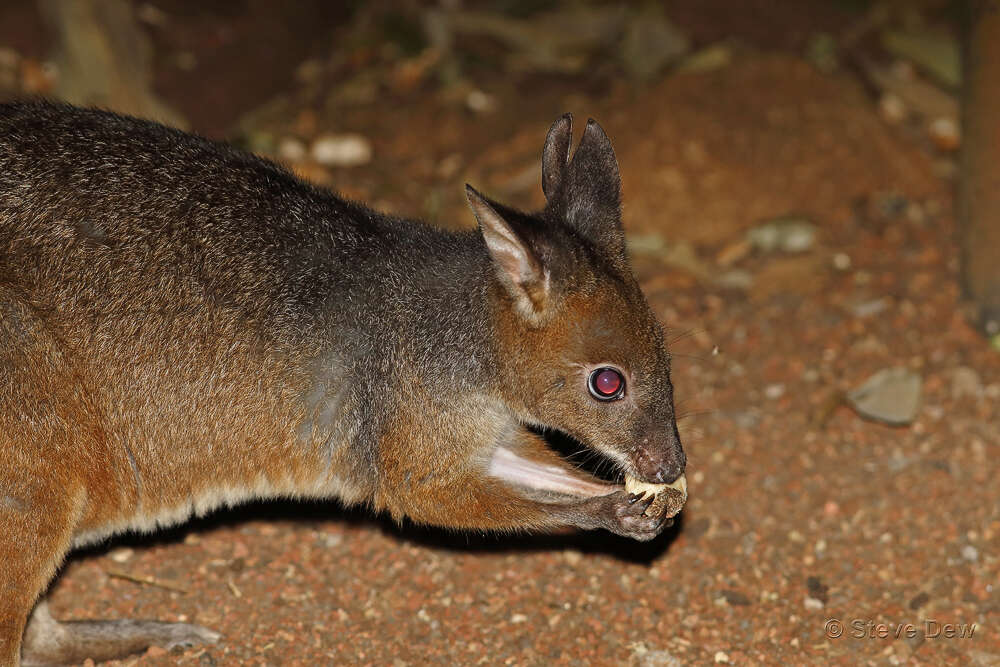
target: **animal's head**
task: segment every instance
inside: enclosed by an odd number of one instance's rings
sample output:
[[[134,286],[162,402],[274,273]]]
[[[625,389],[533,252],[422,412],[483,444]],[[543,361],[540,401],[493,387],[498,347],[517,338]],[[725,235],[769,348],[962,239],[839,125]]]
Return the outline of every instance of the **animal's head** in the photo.
[[[551,126],[542,153],[542,186],[548,204],[539,214],[523,214],[486,199],[470,187],[467,192],[495,270],[501,383],[505,400],[527,424],[560,430],[617,463],[618,470],[648,483],[670,483],[683,474],[686,461],[676,426],[669,360],[661,326],[640,290],[628,260],[621,218],[621,182],[617,163],[609,138],[595,121],[589,120],[578,148],[571,156],[572,118],[568,113]],[[530,472],[523,481],[531,487]]]

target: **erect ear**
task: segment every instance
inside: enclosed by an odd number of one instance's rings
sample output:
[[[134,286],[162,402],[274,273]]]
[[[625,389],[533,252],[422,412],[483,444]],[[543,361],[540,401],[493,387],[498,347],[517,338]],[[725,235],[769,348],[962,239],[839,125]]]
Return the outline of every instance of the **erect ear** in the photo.
[[[621,181],[617,161],[610,141],[604,131],[593,119],[589,119],[582,139],[566,169],[558,209],[565,221],[581,235],[614,257],[625,258],[625,239],[621,219]]]
[[[554,122],[548,132],[543,149],[542,158],[542,184],[543,192],[547,200],[556,200],[559,196],[565,180],[565,175],[569,162],[572,133],[572,114],[566,113]]]
[[[514,302],[516,308],[520,314],[534,324],[540,323],[548,301],[550,284],[548,271],[527,238],[524,229],[518,229],[518,225],[507,220],[479,193],[467,184],[466,193],[499,278]]]

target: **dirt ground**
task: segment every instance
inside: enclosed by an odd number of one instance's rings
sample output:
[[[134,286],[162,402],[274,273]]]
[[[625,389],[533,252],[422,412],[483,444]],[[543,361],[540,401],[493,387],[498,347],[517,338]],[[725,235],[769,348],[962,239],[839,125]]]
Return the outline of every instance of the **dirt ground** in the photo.
[[[173,31],[206,67],[182,73],[163,64],[175,45],[158,36],[158,90],[205,134],[234,137],[240,115],[285,90],[283,106],[253,128],[273,135],[357,132],[371,141],[374,158],[365,166],[301,172],[380,207],[458,227],[473,224],[461,196],[465,180],[526,208],[542,202],[536,173],[547,125],[563,111],[598,118],[615,144],[624,180],[626,227],[636,244],[635,265],[649,299],[671,334],[691,497],[680,522],[659,539],[644,545],[599,533],[515,537],[456,535],[393,523],[330,504],[267,503],[221,512],[153,537],[126,537],[71,557],[51,591],[52,612],[59,618],[139,617],[196,622],[223,632],[221,644],[172,653],[155,648],[123,665],[498,664],[531,665],[828,664],[1000,665],[1000,355],[962,317],[953,208],[953,155],[934,148],[921,133],[885,123],[874,98],[848,66],[824,73],[802,55],[809,34],[842,31],[857,15],[844,4],[731,2],[676,2],[670,16],[698,45],[734,40],[732,61],[709,71],[672,72],[640,86],[613,76],[482,75],[475,84],[494,99],[495,111],[476,114],[431,84],[332,110],[304,92],[297,64],[325,46],[317,36],[337,28],[331,16],[306,37],[285,28],[266,48],[290,53],[267,68],[249,46],[267,32],[258,22],[217,16],[173,16],[191,29]],[[880,369],[898,366],[913,370],[922,380],[921,408],[909,426],[890,427],[864,419],[840,402],[841,395]],[[795,254],[746,249],[745,233],[765,221],[789,216],[806,219],[818,229],[814,244]],[[0,37],[28,54],[45,49],[24,37],[35,19],[8,7]],[[182,591],[139,583],[120,575],[152,578]],[[217,43],[224,24],[227,47],[216,61]],[[259,66],[262,91],[246,90]]]

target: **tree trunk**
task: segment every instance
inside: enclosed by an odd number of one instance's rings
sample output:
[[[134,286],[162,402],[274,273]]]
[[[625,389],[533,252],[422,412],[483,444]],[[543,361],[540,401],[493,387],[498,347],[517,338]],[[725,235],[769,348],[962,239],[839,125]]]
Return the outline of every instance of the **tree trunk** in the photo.
[[[160,101],[152,91],[152,48],[148,37],[135,21],[130,3],[126,0],[39,0],[39,8],[53,32],[57,46],[55,58],[59,73],[55,94],[65,101],[84,106],[97,106],[119,112],[151,119],[184,129],[186,124],[182,116]]]
[[[970,21],[964,63],[963,143],[958,203],[962,260],[962,286],[966,297],[971,300],[977,322],[989,336],[1000,334],[1000,0],[970,0]]]

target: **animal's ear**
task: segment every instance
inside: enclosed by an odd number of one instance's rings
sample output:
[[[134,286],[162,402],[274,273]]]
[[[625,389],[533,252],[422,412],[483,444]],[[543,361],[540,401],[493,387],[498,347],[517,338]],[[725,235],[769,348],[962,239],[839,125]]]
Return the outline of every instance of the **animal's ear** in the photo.
[[[610,141],[604,131],[593,119],[589,119],[580,143],[566,168],[558,210],[565,221],[581,235],[615,258],[624,258],[626,253],[624,232],[621,220],[621,180],[617,161]]]
[[[542,189],[547,200],[552,201],[558,199],[565,181],[565,175],[569,162],[572,133],[572,114],[566,113],[554,122],[548,131],[542,153]]]
[[[530,241],[528,230],[502,216],[483,196],[470,186],[466,184],[466,194],[501,283],[514,302],[516,310],[532,324],[540,324],[549,299],[550,285],[549,273]]]

